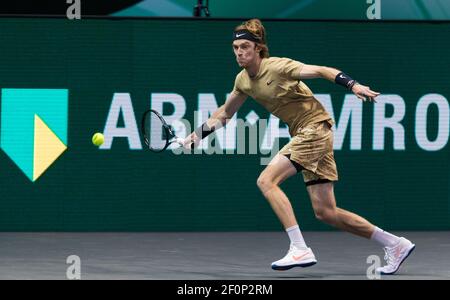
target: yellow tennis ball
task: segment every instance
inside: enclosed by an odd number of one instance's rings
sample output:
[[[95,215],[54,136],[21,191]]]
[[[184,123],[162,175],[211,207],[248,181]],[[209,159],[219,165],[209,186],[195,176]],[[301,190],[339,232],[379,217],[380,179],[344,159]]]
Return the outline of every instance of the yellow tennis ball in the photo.
[[[101,133],[95,133],[92,138],[92,143],[97,146],[101,146],[104,142],[104,135]]]

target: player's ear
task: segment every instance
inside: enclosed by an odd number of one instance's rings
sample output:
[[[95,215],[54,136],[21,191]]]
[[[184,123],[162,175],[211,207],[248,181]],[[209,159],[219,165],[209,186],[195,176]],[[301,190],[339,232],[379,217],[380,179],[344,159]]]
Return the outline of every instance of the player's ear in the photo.
[[[255,43],[255,48],[254,48],[257,53],[259,54],[262,49],[261,48],[259,45],[260,44]]]

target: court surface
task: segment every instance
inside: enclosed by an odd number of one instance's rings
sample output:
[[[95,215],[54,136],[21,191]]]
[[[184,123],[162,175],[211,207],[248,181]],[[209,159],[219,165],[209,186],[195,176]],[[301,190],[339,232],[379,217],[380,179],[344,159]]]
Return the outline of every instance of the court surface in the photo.
[[[81,279],[175,279],[180,280],[211,279],[215,280],[250,279],[260,280],[299,279],[367,279],[367,256],[378,255],[383,263],[384,253],[379,245],[374,242],[340,232],[303,232],[308,245],[313,249],[318,260],[317,265],[307,268],[295,268],[288,271],[274,271],[270,269],[270,263],[284,256],[288,248],[288,238],[284,232],[220,232],[216,233],[180,232],[171,233],[0,233],[0,279],[66,279],[66,271],[69,266],[66,262],[68,255],[78,255],[81,260]],[[383,276],[382,279],[450,279],[450,232],[394,232],[395,234],[409,238],[416,244],[416,249],[402,266],[397,276]]]

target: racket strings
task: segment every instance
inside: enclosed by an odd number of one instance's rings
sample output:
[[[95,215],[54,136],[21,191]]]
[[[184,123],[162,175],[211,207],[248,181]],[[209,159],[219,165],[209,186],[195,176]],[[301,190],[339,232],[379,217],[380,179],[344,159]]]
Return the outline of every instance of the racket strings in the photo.
[[[142,129],[144,137],[144,142],[149,148],[151,150],[155,152],[161,152],[165,150],[169,145],[171,140],[174,136],[172,128],[168,125],[160,118],[156,112],[152,111],[146,112],[142,121]]]

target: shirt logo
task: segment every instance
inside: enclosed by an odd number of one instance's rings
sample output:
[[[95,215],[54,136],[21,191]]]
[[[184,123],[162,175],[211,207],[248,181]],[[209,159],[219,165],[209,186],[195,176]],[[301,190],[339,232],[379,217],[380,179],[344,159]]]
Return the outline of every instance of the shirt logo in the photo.
[[[275,80],[269,80],[271,81],[267,81],[267,85],[269,85]]]

